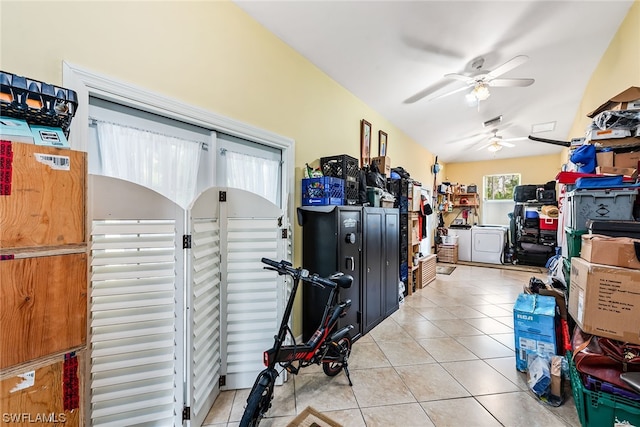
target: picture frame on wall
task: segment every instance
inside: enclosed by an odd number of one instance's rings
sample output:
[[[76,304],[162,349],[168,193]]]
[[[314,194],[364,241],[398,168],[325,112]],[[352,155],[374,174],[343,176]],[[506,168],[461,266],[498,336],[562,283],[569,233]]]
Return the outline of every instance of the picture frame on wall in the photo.
[[[360,132],[361,166],[368,165],[370,161],[371,155],[371,130],[372,128],[371,123],[363,119],[361,121]]]
[[[388,137],[387,133],[381,130],[379,130],[379,156],[384,157],[382,156],[386,156],[387,150],[387,141]]]

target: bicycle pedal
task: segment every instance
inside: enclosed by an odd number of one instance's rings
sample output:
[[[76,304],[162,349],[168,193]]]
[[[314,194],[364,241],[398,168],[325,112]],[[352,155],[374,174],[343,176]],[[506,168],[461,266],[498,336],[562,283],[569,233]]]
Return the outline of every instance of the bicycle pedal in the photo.
[[[299,373],[299,368],[296,367],[292,365],[290,365],[286,367],[286,370],[290,373],[296,375]]]

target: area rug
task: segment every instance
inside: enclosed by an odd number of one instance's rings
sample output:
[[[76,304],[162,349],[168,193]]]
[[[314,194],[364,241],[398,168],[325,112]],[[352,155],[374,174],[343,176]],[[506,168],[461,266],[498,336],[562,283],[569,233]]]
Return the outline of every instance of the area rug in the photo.
[[[475,266],[489,268],[493,268],[509,270],[529,272],[542,274],[546,274],[548,271],[548,269],[544,267],[522,265],[504,264],[492,264],[472,262],[462,261],[458,261],[459,266],[460,265]]]
[[[436,274],[450,275],[455,269],[457,267],[453,266],[436,266]]]
[[[315,409],[311,407],[307,407],[293,420],[286,427],[343,427],[342,425],[334,421],[324,414],[320,413]]]

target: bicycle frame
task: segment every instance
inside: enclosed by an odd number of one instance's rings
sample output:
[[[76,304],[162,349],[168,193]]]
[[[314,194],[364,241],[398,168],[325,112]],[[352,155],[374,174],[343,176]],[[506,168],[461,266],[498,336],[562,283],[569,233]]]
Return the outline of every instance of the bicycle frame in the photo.
[[[332,283],[330,294],[326,302],[321,322],[316,334],[320,331],[321,335],[319,336],[314,335],[315,341],[312,345],[302,344],[284,345],[288,330],[288,322],[292,311],[295,298],[300,282],[300,277],[296,275],[293,279],[292,291],[286,306],[277,336],[275,338],[274,346],[263,353],[263,360],[266,367],[270,369],[274,368],[277,363],[290,363],[296,361],[312,363],[318,349],[328,341],[337,341],[349,332],[354,327],[350,325],[342,328],[327,339],[329,334],[337,323],[338,319],[346,314],[346,310],[352,305],[350,300],[341,302],[334,307],[330,317],[329,315],[330,311],[338,295],[338,285]]]

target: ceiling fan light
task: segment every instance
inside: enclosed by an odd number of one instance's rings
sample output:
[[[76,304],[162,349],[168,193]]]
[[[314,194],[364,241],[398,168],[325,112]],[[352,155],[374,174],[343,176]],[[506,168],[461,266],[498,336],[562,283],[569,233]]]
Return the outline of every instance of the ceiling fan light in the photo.
[[[482,101],[487,99],[490,95],[490,93],[487,85],[483,83],[480,83],[475,86],[472,92],[472,93],[478,101]]]
[[[501,150],[503,148],[502,145],[495,143],[493,143],[487,147],[490,152],[494,152],[494,153]]]

